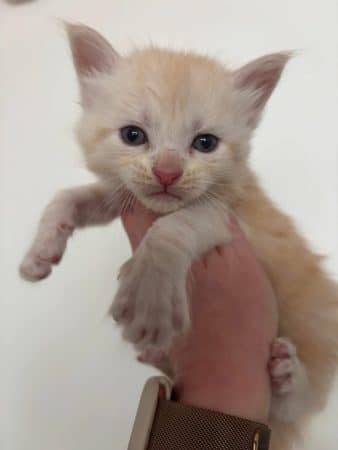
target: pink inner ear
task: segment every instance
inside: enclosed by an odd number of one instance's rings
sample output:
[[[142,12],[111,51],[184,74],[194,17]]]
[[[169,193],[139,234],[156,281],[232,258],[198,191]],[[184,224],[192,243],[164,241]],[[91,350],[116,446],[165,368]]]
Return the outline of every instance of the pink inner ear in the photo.
[[[234,75],[234,83],[237,89],[245,92],[254,94],[253,102],[251,97],[250,111],[255,115],[259,114],[263,108],[273,91],[279,79],[286,63],[291,55],[287,52],[283,53],[283,52],[264,56],[249,63],[235,72]]]
[[[97,51],[93,48],[91,43],[85,43],[81,40],[77,43],[77,47],[74,50],[74,57],[75,63],[80,72],[90,72],[94,70],[98,70],[102,69],[100,59],[98,56]]]
[[[279,78],[281,73],[279,69],[274,68],[269,70],[262,71],[258,70],[255,72],[249,73],[243,84],[251,87],[258,95],[254,103],[254,108],[259,108],[263,107],[269,98]]]
[[[71,48],[76,69],[79,75],[84,75],[94,71],[103,72],[111,71],[113,67],[114,67],[119,56],[107,41],[98,33],[94,30],[83,25],[78,25],[68,24],[67,27]]]

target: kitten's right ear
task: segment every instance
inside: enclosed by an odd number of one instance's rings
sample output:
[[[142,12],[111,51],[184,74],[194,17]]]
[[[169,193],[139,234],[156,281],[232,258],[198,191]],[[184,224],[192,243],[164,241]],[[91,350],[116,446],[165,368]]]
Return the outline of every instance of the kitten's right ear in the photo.
[[[87,106],[93,97],[91,78],[97,77],[101,73],[112,73],[119,62],[121,58],[105,38],[104,38],[97,32],[91,28],[81,24],[64,23],[68,36],[74,64],[80,85],[83,106]]]

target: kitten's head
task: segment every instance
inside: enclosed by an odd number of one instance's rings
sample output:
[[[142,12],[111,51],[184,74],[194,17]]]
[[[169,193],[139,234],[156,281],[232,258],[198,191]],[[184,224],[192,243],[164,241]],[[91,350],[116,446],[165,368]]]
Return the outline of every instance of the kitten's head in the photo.
[[[245,167],[250,137],[260,118],[262,111],[278,80],[289,56],[286,52],[264,56],[235,71],[228,70],[215,60],[190,53],[176,52],[155,48],[137,50],[126,57],[121,57],[102,36],[93,30],[81,25],[68,25],[67,28],[82,98],[83,114],[78,130],[80,141],[84,149],[88,167],[107,182],[133,193],[145,206],[159,213],[166,213],[182,207],[193,201],[216,198],[218,191],[229,192],[239,183]]]

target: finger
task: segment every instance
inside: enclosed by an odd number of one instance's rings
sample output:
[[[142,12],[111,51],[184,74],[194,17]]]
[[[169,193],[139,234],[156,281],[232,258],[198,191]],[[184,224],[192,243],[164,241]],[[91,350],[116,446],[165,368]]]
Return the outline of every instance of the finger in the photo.
[[[229,224],[232,236],[232,238],[230,242],[224,245],[219,248],[219,253],[221,256],[221,260],[220,264],[228,267],[228,269],[238,268],[247,266],[249,264],[254,264],[257,262],[255,254],[250,242],[247,237],[245,230],[243,227],[233,215],[230,219]]]
[[[131,220],[136,217],[141,217],[148,214],[153,214],[150,210],[146,209],[140,202],[136,200],[132,205],[131,207],[125,209],[121,216],[122,220]]]
[[[230,216],[229,226],[232,236],[232,240],[246,241],[247,243],[247,236],[244,228],[244,225],[239,223],[239,222],[235,216]]]
[[[213,271],[218,270],[223,258],[222,247],[223,246],[217,246],[210,251],[204,256],[203,261],[206,271]]]
[[[207,271],[210,270],[210,267],[213,268],[219,264],[222,256],[223,256],[222,252],[223,246],[218,246],[202,256],[199,260],[194,262],[191,269],[192,275],[197,278],[200,277],[204,277]]]
[[[126,211],[121,217],[124,227],[128,235],[133,251],[137,248],[149,228],[158,216],[154,213],[147,209],[142,205],[138,201],[132,210]]]
[[[197,277],[198,277],[205,273],[206,268],[205,265],[203,258],[200,259],[194,262],[191,268],[191,273],[194,278]]]

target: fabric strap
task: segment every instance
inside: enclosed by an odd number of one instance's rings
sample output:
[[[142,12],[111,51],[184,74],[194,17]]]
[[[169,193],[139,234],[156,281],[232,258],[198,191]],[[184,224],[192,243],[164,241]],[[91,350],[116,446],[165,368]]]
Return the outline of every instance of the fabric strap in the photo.
[[[227,415],[217,412],[209,410],[185,405],[169,400],[163,399],[159,399],[151,432],[147,450],[269,450],[270,432],[269,428],[265,425],[245,419]]]

